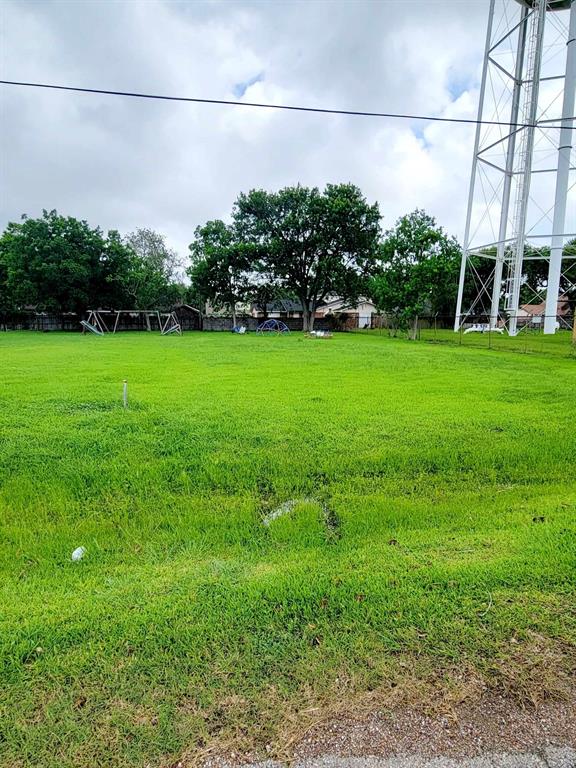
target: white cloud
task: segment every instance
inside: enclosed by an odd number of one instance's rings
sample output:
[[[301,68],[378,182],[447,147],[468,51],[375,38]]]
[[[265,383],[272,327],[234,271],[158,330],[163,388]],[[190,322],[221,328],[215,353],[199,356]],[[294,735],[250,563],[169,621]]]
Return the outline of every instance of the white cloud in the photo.
[[[256,110],[250,108],[185,104],[4,87],[0,91],[2,152],[0,225],[49,207],[125,233],[141,225],[159,229],[183,255],[197,225],[210,218],[227,217],[237,193],[257,186],[272,189],[299,182],[322,187],[327,182],[354,181],[370,199],[379,201],[386,228],[400,215],[419,205],[435,215],[450,232],[462,236],[473,133],[469,126]],[[488,3],[471,0],[386,2],[180,3],[153,1],[123,3],[5,2],[2,6],[1,66],[3,78],[208,98],[233,99],[237,84],[251,82],[241,100],[377,111],[396,111],[474,117]]]

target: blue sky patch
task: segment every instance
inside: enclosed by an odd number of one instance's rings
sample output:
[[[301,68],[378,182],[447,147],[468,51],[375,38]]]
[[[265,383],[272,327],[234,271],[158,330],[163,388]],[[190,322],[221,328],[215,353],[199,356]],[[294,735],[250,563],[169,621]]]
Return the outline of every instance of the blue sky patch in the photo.
[[[411,128],[415,137],[420,141],[421,141],[426,149],[430,148],[431,146],[430,142],[426,138],[424,130],[425,125],[420,127]]]
[[[233,88],[233,92],[236,98],[242,98],[250,86],[254,85],[255,83],[260,82],[264,80],[264,72],[261,72],[256,75],[244,81],[234,84]]]
[[[448,72],[446,87],[451,97],[452,101],[456,101],[465,91],[470,90],[474,83],[473,78],[455,70],[457,69],[450,68]]]

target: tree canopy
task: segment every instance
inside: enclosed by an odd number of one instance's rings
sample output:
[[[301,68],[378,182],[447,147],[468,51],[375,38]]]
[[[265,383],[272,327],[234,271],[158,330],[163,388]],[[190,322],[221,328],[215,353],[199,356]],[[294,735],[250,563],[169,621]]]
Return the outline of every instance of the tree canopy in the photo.
[[[423,313],[436,314],[448,314],[454,311],[461,257],[461,250],[456,240],[448,235],[436,223],[435,218],[418,209],[410,214],[400,218],[393,229],[387,231],[380,247],[380,267],[371,282],[371,294],[378,308],[394,317],[400,325],[406,325]]]
[[[180,281],[181,263],[176,253],[166,245],[164,236],[148,228],[141,228],[127,235],[124,240],[132,255],[128,269],[122,277],[121,282],[126,294],[131,300],[131,306],[137,309],[169,308],[183,296],[184,287]]]
[[[232,314],[234,327],[236,324],[236,308],[238,303],[244,301],[248,296],[251,285],[249,275],[252,267],[248,252],[237,240],[234,228],[219,220],[214,220],[196,228],[194,241],[190,246],[192,264],[188,271],[193,291],[199,298],[202,303],[209,301],[215,309],[225,308]]]
[[[356,301],[366,286],[366,276],[375,263],[380,232],[378,204],[369,205],[358,188],[351,184],[329,185],[322,191],[299,186],[286,188],[274,193],[261,190],[253,190],[238,197],[233,210],[234,233],[238,241],[253,248],[250,253],[253,271],[265,282],[272,283],[294,295],[302,304],[305,330],[312,330],[315,311],[321,301],[330,296],[339,296],[352,302]]]
[[[0,301],[5,308],[19,308],[29,305],[56,311],[81,311],[92,304],[114,304],[121,301],[122,291],[116,277],[128,268],[131,254],[116,230],[105,235],[99,228],[92,228],[84,221],[58,215],[56,211],[44,211],[40,219],[25,218],[19,223],[10,223],[0,238],[0,275],[3,274],[2,297]]]
[[[161,233],[142,227],[123,237],[115,229],[105,233],[83,221],[45,210],[41,216],[10,223],[0,237],[0,310],[31,308],[43,310],[82,312],[91,307],[127,309],[169,308],[186,299],[200,308],[206,304],[230,313],[235,325],[237,312],[251,302],[266,316],[268,306],[279,298],[293,299],[302,306],[304,330],[312,330],[316,311],[324,300],[337,297],[351,307],[362,296],[373,299],[377,307],[405,328],[421,314],[451,315],[454,311],[461,257],[460,245],[420,208],[401,218],[381,236],[379,205],[369,203],[354,184],[329,184],[322,190],[297,185],[274,192],[255,190],[240,194],[234,203],[229,224],[217,218],[197,227],[189,247],[191,264],[185,271],[191,284],[183,284],[184,266]],[[545,297],[548,261],[525,259],[522,298],[523,302]],[[576,242],[566,244],[560,290],[572,304],[576,303]],[[489,278],[490,261],[479,259],[476,268],[481,277]],[[473,288],[469,279],[465,285],[465,301]]]
[[[165,247],[163,237],[149,230],[140,230],[124,239],[113,229],[105,235],[99,227],[93,228],[85,221],[59,215],[56,210],[44,211],[40,218],[22,217],[22,222],[10,222],[0,238],[0,309],[13,310],[33,306],[41,310],[83,312],[89,307],[132,308],[146,308],[171,306],[182,292],[182,287],[175,282],[175,254]]]

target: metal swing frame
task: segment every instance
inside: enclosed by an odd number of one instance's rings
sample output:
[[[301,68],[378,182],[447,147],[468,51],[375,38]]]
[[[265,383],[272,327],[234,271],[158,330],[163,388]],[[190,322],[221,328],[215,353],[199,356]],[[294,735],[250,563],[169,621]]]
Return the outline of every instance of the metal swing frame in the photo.
[[[81,322],[84,334],[87,330],[98,335],[103,335],[107,333],[115,334],[118,329],[119,322],[122,315],[138,315],[145,318],[147,331],[151,332],[150,318],[154,317],[157,321],[161,336],[175,334],[182,335],[182,328],[175,312],[161,312],[157,310],[89,310],[87,319]]]

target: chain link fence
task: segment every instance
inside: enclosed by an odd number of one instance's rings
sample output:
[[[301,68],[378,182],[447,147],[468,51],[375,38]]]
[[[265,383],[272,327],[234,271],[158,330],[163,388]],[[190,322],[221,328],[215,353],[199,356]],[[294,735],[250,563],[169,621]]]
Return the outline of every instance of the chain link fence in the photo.
[[[374,334],[395,338],[445,345],[508,351],[526,354],[539,354],[576,358],[576,332],[573,314],[558,315],[555,319],[557,330],[555,334],[544,334],[544,315],[518,315],[518,334],[514,337],[509,336],[504,326],[492,327],[487,316],[467,317],[458,331],[454,331],[454,317],[439,315],[419,317],[405,325],[383,315],[372,315],[371,328],[359,327],[357,316],[349,313],[336,319],[330,317],[316,318],[315,329]],[[73,313],[58,314],[54,313],[13,312],[0,314],[0,330],[71,331],[81,332],[80,316]],[[208,317],[200,321],[196,313],[187,317],[177,313],[184,330],[229,331],[233,325],[232,317]],[[281,318],[296,333],[302,330],[302,318]],[[262,318],[241,318],[241,322],[254,332]]]
[[[396,324],[393,319],[373,314],[371,330],[365,332],[397,338],[437,344],[513,352],[524,354],[539,354],[576,358],[576,332],[574,315],[567,314],[555,317],[555,324],[557,329],[555,334],[544,334],[544,315],[517,315],[518,334],[511,338],[504,324],[492,327],[487,317],[466,318],[458,331],[454,331],[454,317],[437,315],[418,317],[408,325]]]

